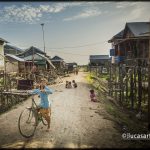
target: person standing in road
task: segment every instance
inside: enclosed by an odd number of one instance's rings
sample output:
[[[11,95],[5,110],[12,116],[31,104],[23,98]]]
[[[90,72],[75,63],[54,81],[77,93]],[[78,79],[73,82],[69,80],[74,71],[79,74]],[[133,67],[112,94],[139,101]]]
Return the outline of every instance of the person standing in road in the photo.
[[[33,94],[38,94],[40,96],[40,100],[39,109],[36,111],[40,112],[47,122],[48,124],[47,131],[46,129],[47,133],[50,129],[51,112],[51,101],[48,100],[48,95],[53,93],[55,91],[51,89],[47,86],[47,81],[44,77],[42,80],[41,78],[41,82],[40,85],[36,87],[37,88],[32,91],[28,93]]]

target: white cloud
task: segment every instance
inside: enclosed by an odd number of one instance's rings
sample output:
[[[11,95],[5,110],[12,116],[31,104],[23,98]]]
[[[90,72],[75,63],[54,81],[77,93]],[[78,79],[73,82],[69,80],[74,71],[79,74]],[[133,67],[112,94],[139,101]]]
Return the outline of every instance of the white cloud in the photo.
[[[52,13],[57,13],[63,11],[66,7],[66,6],[61,4],[57,4],[55,5],[41,5],[40,4],[39,9],[41,12]]]
[[[22,22],[31,23],[35,23],[41,19],[43,17],[44,13],[52,14],[54,13],[58,13],[63,11],[67,8],[78,7],[80,6],[88,8],[95,6],[101,5],[102,4],[109,3],[107,2],[66,2],[62,3],[56,3],[42,4],[38,6],[32,5],[26,5],[24,4],[18,7],[17,3],[16,5],[4,6],[3,9],[0,10],[0,22]],[[91,16],[95,16],[100,14],[101,13],[96,10],[87,10],[87,11],[82,13],[77,16],[76,16],[72,19],[86,18]],[[72,20],[70,19],[69,18],[65,20]]]
[[[41,11],[37,8],[35,8],[29,5],[23,5],[22,7],[18,7],[15,5],[10,6],[4,7],[3,11],[0,12],[0,21],[3,22],[1,21],[6,22],[22,22],[33,23],[39,19],[39,18],[43,16],[42,15]]]
[[[149,21],[150,16],[149,13],[150,6],[146,6],[146,5],[142,7],[140,4],[139,6],[138,6],[134,9],[133,9],[128,17],[127,17],[130,22],[131,20],[134,21],[139,21],[137,20],[142,21]]]
[[[0,10],[0,22],[21,22],[32,23],[36,23],[37,20],[38,22],[43,15],[43,13],[49,13],[49,14],[62,12],[64,10],[68,7],[80,6],[82,4],[80,3],[55,3],[57,4],[45,5],[34,6],[30,5],[23,5],[19,7],[16,5],[6,6],[2,9],[4,10]]]
[[[118,18],[117,19],[118,22],[129,22],[148,21],[150,17],[149,13],[150,5],[149,3],[146,3],[138,2],[138,4],[134,6],[135,7],[127,11],[126,10],[122,11],[124,15],[122,16],[124,17],[121,16]]]
[[[117,2],[116,4],[116,8],[121,9],[133,6],[136,6],[138,4],[135,2]]]
[[[99,9],[102,8],[103,10],[103,5],[110,3],[111,2],[66,2],[62,3],[52,3],[37,5],[29,5],[22,4],[19,8],[17,4],[8,6],[4,6],[0,11],[0,22],[7,22],[5,23],[12,22],[17,22],[29,23],[31,24],[39,22],[45,14],[49,14],[49,16],[50,18],[52,13],[53,14],[59,13],[67,9],[67,8],[78,7],[82,8],[84,10],[83,11],[73,16],[63,19],[65,21],[75,20],[80,19],[88,18],[98,16],[102,14],[109,14],[110,12],[111,11],[106,9],[102,11]],[[132,15],[128,15],[129,18],[137,18],[143,14],[147,10],[143,9],[147,6],[147,4],[143,4],[142,6],[140,2],[116,2],[114,8],[115,9],[123,11],[122,10],[122,9],[125,10],[129,8],[129,7],[133,10],[130,10],[131,14]],[[48,18],[45,22],[49,22]],[[129,11],[126,12],[129,13]]]
[[[72,17],[66,18],[63,20],[66,21],[74,20],[86,18],[93,17],[101,15],[101,11],[99,9],[95,8],[96,9],[87,9],[80,13]]]

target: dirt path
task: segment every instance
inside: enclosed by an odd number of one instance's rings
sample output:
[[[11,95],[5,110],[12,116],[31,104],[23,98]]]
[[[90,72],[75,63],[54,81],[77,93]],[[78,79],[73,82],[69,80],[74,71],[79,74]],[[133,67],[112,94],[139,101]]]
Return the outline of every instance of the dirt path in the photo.
[[[103,111],[104,107],[99,103],[92,103],[89,98],[89,89],[88,85],[85,80],[86,73],[80,72],[78,76],[73,75],[64,79],[64,80],[70,80],[75,79],[78,83],[78,89],[65,89],[64,83],[58,86],[54,86],[55,89],[61,90],[64,92],[55,92],[54,94],[50,95],[50,99],[53,99],[52,108],[51,131],[49,133],[45,132],[45,128],[41,129],[42,124],[39,125],[35,133],[35,136],[31,139],[26,139],[21,136],[18,131],[17,123],[20,112],[27,106],[31,106],[31,98],[22,103],[17,105],[17,106],[8,112],[0,116],[0,147],[14,148],[37,148],[68,147],[74,148],[95,147],[103,148],[120,147],[128,147],[127,141],[123,141],[120,134],[115,127],[115,124],[111,121],[106,119],[101,115],[95,112],[98,111]]]

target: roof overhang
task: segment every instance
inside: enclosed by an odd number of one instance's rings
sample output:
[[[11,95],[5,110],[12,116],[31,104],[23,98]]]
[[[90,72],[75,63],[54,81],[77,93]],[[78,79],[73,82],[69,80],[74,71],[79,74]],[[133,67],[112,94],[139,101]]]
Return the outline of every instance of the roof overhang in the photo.
[[[10,54],[6,54],[5,57],[9,57],[20,62],[25,62],[25,60],[14,55]]]
[[[126,41],[133,40],[140,40],[149,39],[149,36],[142,36],[138,37],[126,38],[119,42],[114,44],[115,45],[121,44],[122,43]]]
[[[0,38],[0,41],[5,43],[9,43],[9,42],[2,38]]]

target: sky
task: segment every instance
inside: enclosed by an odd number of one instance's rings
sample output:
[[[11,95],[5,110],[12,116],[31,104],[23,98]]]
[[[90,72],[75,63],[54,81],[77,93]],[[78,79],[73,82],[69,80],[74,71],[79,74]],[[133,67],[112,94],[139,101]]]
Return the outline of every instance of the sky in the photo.
[[[41,23],[44,23],[43,30],[44,28],[45,48],[47,54],[52,57],[56,55],[64,59],[65,62],[76,62],[80,65],[84,65],[89,63],[89,55],[109,55],[109,49],[111,48],[111,44],[107,42],[112,37],[119,32],[125,27],[126,22],[141,22],[150,21],[150,2],[112,2],[108,1],[94,2],[84,2],[79,2],[0,2],[0,37],[8,41],[10,45],[13,45],[23,49],[29,48],[30,46],[34,46],[44,51],[43,44],[43,35]]]

